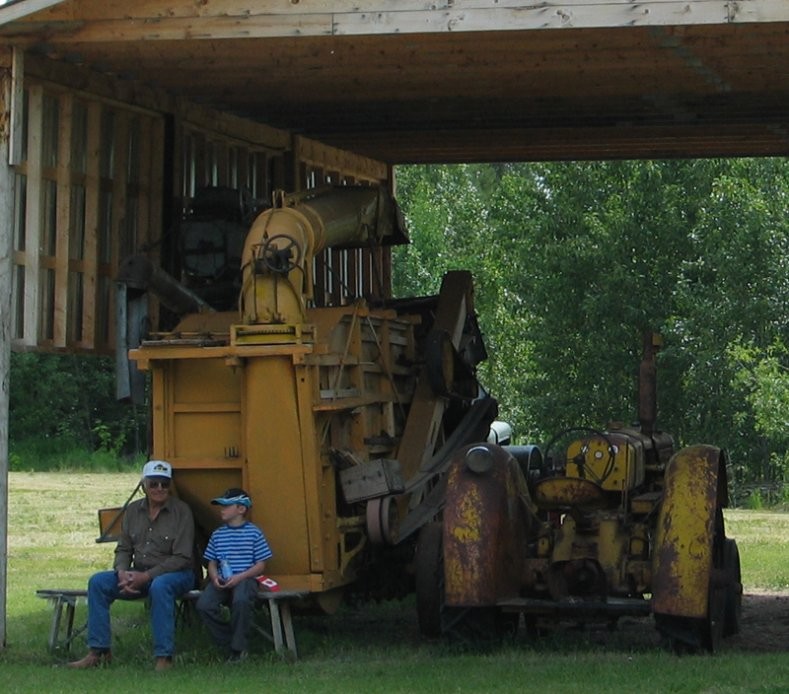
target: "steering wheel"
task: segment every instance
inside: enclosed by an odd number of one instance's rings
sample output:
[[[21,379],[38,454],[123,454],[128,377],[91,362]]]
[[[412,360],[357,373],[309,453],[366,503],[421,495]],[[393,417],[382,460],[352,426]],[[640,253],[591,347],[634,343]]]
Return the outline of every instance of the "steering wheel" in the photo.
[[[284,234],[277,234],[268,238],[262,246],[259,257],[262,261],[265,267],[272,272],[286,274],[298,266],[298,261],[301,251],[300,247],[295,239]],[[284,238],[287,242],[281,247],[277,246],[274,242]]]
[[[616,449],[606,433],[590,427],[571,427],[558,432],[545,447],[545,461],[551,460],[551,468],[555,472],[557,468],[550,456],[551,448],[556,445],[560,438],[570,433],[581,432],[601,438],[607,443],[609,457],[602,475],[598,476],[586,458],[589,451],[588,442],[582,445],[580,454],[575,456],[572,461],[578,467],[580,476],[584,478],[590,473],[589,478],[600,486],[610,476],[614,469]]]

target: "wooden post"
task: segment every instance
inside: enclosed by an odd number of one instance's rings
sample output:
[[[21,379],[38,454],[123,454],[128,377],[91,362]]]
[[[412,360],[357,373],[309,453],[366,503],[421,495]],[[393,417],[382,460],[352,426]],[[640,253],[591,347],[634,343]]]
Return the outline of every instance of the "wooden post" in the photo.
[[[14,173],[9,162],[11,154],[11,131],[12,55],[9,49],[0,49],[0,556],[7,557],[8,535],[8,440],[11,322],[12,258]],[[7,622],[7,561],[1,561],[0,566],[0,649],[4,650],[7,644],[6,626]]]

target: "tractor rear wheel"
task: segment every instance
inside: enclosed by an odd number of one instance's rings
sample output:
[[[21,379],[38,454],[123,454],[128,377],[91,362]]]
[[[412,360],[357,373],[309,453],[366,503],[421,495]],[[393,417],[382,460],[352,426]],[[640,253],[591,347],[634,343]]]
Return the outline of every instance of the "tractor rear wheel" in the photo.
[[[734,539],[725,539],[723,563],[727,578],[723,637],[735,635],[740,632],[742,607],[742,589],[740,559],[737,545]]]
[[[478,643],[516,635],[520,613],[505,613],[495,606],[479,607],[448,607],[446,603],[443,550],[443,525],[440,521],[424,525],[419,534],[415,559],[415,581],[418,623],[422,635],[432,638],[448,635],[461,642]]]
[[[433,522],[424,526],[419,534],[415,558],[415,583],[418,621],[420,632],[427,637],[436,638],[443,634],[442,620],[445,604],[444,564],[443,559],[443,523]]]
[[[725,580],[721,580],[720,576],[722,572],[718,569],[713,569],[713,577],[710,582],[708,601],[708,613],[702,624],[702,644],[704,649],[711,653],[715,653],[719,651],[724,635],[724,628],[726,609],[727,589]]]
[[[726,542],[722,507],[718,506],[716,510],[713,542],[712,565],[709,578],[708,603],[708,613],[702,627],[702,644],[705,650],[714,653],[719,650],[724,636],[724,628],[728,587],[728,576],[725,565],[725,552]]]

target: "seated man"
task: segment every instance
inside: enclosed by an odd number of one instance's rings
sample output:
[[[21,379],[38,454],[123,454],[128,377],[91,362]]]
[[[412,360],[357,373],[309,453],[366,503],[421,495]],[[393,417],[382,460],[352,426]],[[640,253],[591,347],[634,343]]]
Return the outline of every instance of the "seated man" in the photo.
[[[186,503],[169,495],[173,468],[165,461],[152,460],[144,465],[142,482],[145,498],[129,504],[123,517],[120,539],[115,551],[114,570],[96,573],[90,578],[88,586],[88,655],[68,664],[70,668],[86,669],[109,663],[111,656],[110,606],[117,599],[129,600],[149,597],[156,671],[171,668],[174,643],[176,599],[194,587],[195,579],[193,564],[194,523],[192,513]]]

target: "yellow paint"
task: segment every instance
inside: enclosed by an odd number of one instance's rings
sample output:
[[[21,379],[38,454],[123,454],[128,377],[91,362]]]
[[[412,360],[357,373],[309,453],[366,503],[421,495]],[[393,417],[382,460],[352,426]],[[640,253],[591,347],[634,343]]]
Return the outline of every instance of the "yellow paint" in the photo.
[[[338,513],[335,469],[329,457],[331,447],[353,450],[362,462],[372,456],[364,442],[387,432],[393,442],[390,450],[377,450],[377,455],[397,459],[397,443],[402,437],[402,422],[392,416],[393,391],[413,394],[416,373],[401,369],[394,384],[390,364],[414,360],[414,320],[387,312],[351,306],[328,309],[310,309],[307,318],[320,329],[309,333],[310,341],[283,342],[281,333],[246,332],[240,345],[232,341],[220,350],[178,346],[176,341],[161,348],[150,346],[137,349],[134,356],[151,367],[153,375],[153,400],[154,456],[173,462],[179,489],[192,506],[201,525],[210,533],[220,520],[209,500],[231,486],[243,486],[254,500],[251,518],[263,528],[275,554],[267,569],[288,589],[313,590],[316,585],[325,590],[354,581],[360,557],[359,526],[344,524]],[[227,334],[234,335],[230,322],[238,316],[223,313]],[[469,533],[478,520],[468,508]],[[366,318],[354,320],[354,310]]]
[[[480,489],[474,485],[466,488],[466,493],[463,497],[454,517],[455,523],[450,530],[451,534],[459,541],[464,544],[478,542],[481,538],[482,510],[480,494]]]
[[[640,440],[626,433],[617,432],[608,436],[615,449],[612,462],[608,442],[600,436],[592,436],[574,441],[567,448],[567,476],[585,478],[599,483],[605,491],[620,491],[634,488],[643,481],[644,475],[642,444]],[[583,467],[573,462],[576,457],[582,457],[584,461]]]
[[[193,506],[202,534],[207,536],[220,521],[209,500],[232,486],[243,486],[253,497],[252,519],[264,529],[274,554],[266,568],[285,588],[322,592],[352,583],[375,535],[367,525],[363,497],[344,498],[336,458],[341,456],[344,464],[363,465],[373,459],[397,459],[407,480],[439,445],[444,414],[447,404],[431,392],[414,329],[430,330],[423,305],[402,316],[392,309],[371,309],[364,300],[329,308],[307,308],[313,289],[313,259],[320,249],[341,246],[365,247],[390,236],[396,242],[405,238],[393,201],[380,186],[344,186],[322,192],[312,191],[277,200],[281,204],[263,213],[254,223],[243,248],[240,311],[186,317],[173,332],[132,352],[130,356],[152,372],[153,455],[173,463],[179,493]],[[459,343],[473,311],[471,273],[452,270],[444,279],[431,319]],[[472,544],[479,535],[482,519],[471,497],[458,530]],[[210,333],[222,344],[203,348],[183,336]],[[410,497],[404,493],[395,506],[406,511]],[[395,492],[394,486],[373,493]]]
[[[666,472],[666,483],[663,502],[658,519],[653,568],[653,605],[656,612],[698,618],[706,617],[708,590],[712,565],[712,550],[718,467],[718,450],[711,447],[696,446],[679,452],[671,459]]]

